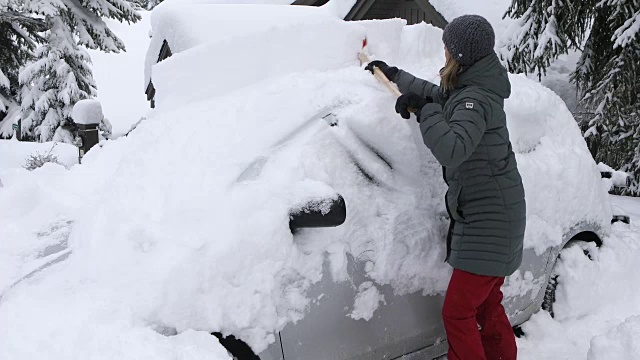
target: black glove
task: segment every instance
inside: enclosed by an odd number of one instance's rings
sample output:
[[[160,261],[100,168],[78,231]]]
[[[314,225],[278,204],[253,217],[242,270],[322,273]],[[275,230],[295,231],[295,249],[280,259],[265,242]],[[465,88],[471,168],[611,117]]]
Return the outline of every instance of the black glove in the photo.
[[[388,66],[385,62],[378,60],[374,60],[369,63],[364,69],[370,71],[373,75],[374,71],[374,67],[376,67],[380,69],[389,80],[393,80],[397,74],[399,70],[397,67],[392,67]]]
[[[396,112],[400,114],[402,118],[406,119],[410,119],[410,113],[412,112],[416,114],[419,123],[419,115],[422,108],[428,103],[433,102],[433,98],[429,97],[424,98],[417,94],[413,92],[409,92],[398,97],[395,107]]]

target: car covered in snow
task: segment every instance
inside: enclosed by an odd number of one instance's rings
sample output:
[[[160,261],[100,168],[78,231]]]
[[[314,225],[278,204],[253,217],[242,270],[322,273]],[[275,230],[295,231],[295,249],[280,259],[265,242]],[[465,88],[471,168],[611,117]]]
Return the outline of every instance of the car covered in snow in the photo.
[[[366,37],[375,55],[432,81],[443,58],[439,30],[427,25],[404,26],[401,19],[344,23],[331,21],[318,9],[278,9],[276,13],[299,20],[281,27],[254,22],[255,30],[233,23],[218,32],[239,34],[233,41],[205,39],[196,42],[198,17],[193,13],[211,14],[210,5],[168,9],[156,17],[149,59],[154,59],[159,45],[171,47],[174,56],[147,68],[148,78],[155,84],[157,112],[161,112],[164,103],[173,108],[185,95],[184,88],[203,102],[205,95],[212,99],[230,88],[247,93],[251,116],[263,119],[257,130],[264,146],[254,158],[248,157],[233,186],[243,187],[276,181],[312,181],[327,189],[326,199],[344,197],[347,210],[346,224],[334,229],[296,229],[290,240],[300,252],[313,254],[318,277],[304,287],[305,305],[290,323],[280,329],[269,348],[258,347],[260,359],[352,359],[395,358],[411,354],[419,359],[442,355],[447,348],[440,312],[450,269],[444,262],[444,230],[448,221],[442,200],[445,189],[437,163],[418,138],[415,122],[401,120],[393,111],[393,97],[356,65],[359,40]],[[524,323],[551,295],[547,290],[556,257],[567,243],[577,240],[599,243],[608,232],[611,212],[599,173],[576,124],[563,102],[547,89],[523,77],[514,75],[512,96],[505,104],[513,146],[526,189],[528,218],[523,265],[504,285],[505,307],[514,326]],[[220,327],[221,335],[233,335],[252,344],[250,325],[244,330]],[[233,18],[234,6],[216,8],[219,19]],[[260,96],[241,86],[262,79]],[[224,118],[211,117],[211,121],[251,121],[240,115]],[[236,43],[252,44],[240,50],[233,48]],[[314,45],[308,50],[302,44],[312,38]],[[181,39],[191,36],[194,46]]]
[[[440,313],[451,269],[444,261],[448,218],[443,199],[446,189],[439,164],[423,143],[415,120],[402,120],[394,111],[395,98],[359,65],[357,55],[366,37],[371,55],[434,82],[444,58],[440,30],[426,24],[407,26],[402,19],[343,22],[339,5],[316,8],[270,5],[212,5],[203,0],[180,6],[162,5],[152,12],[153,29],[144,86],[154,99],[154,110],[127,136],[89,151],[82,164],[63,176],[48,168],[47,183],[72,196],[49,214],[56,197],[42,199],[38,213],[22,208],[23,221],[36,218],[59,219],[68,249],[64,261],[45,277],[27,279],[2,300],[1,314],[12,314],[7,322],[27,339],[53,339],[60,344],[79,344],[78,352],[111,351],[124,343],[137,357],[182,354],[220,359],[228,358],[211,333],[238,359],[425,359],[443,355],[448,347]],[[505,308],[513,327],[523,323],[543,306],[552,306],[555,263],[562,248],[577,241],[600,244],[610,231],[611,207],[597,167],[572,116],[560,98],[543,86],[520,75],[510,75],[512,95],[505,103],[509,132],[526,193],[527,217],[523,264],[503,285]],[[29,326],[45,315],[67,325],[62,336],[55,325]],[[56,345],[53,353],[63,357],[69,347]],[[9,175],[4,182],[18,187]],[[99,331],[82,331],[98,324]]]

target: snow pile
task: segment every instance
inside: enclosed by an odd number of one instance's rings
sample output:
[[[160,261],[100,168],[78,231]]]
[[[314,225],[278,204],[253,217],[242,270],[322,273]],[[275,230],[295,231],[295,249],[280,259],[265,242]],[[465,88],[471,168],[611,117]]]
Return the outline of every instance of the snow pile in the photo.
[[[223,60],[228,59],[251,62],[251,67],[259,69],[266,65],[273,65],[273,58],[279,55],[279,60],[286,60],[288,55],[298,53],[301,57],[310,50],[323,47],[315,42],[326,39],[342,42],[339,36],[348,35],[344,31],[331,34],[338,37],[313,36],[312,29],[306,30],[304,26],[328,25],[323,28],[313,27],[315,31],[327,30],[331,32],[332,25],[337,27],[337,31],[346,26],[330,9],[304,6],[246,5],[237,4],[215,5],[198,3],[186,5],[174,5],[170,4],[160,4],[153,12],[151,19],[153,31],[153,37],[147,53],[145,65],[145,89],[152,76],[152,66],[157,62],[162,43],[166,41],[174,55],[200,45],[222,43],[217,54],[213,48],[208,52],[201,50],[199,61],[212,63],[205,69],[215,71],[218,75],[222,72],[228,76],[233,74],[240,75],[241,71],[232,71],[228,68],[216,68],[216,61],[223,61],[223,66],[230,66]],[[301,43],[293,43],[275,42],[273,49],[269,47],[272,41],[279,40],[278,34],[268,37],[269,32],[280,29],[280,35],[287,35],[296,39],[296,31],[304,31],[297,38]],[[194,72],[205,76],[209,71],[201,70]],[[155,71],[152,80],[156,84]],[[263,60],[263,56],[273,56]]]
[[[591,340],[591,344],[587,356],[587,360],[606,360],[611,359],[628,360],[632,360],[640,358],[640,342],[637,341],[640,336],[640,315],[627,318],[624,322],[605,334],[596,337]]]
[[[554,305],[555,319],[550,317],[549,313],[542,311],[534,315],[523,327],[526,336],[518,341],[519,355],[523,360],[534,359],[566,359],[570,360],[595,359],[638,359],[637,345],[632,345],[630,340],[637,342],[638,322],[637,318],[640,314],[640,289],[637,285],[637,280],[640,275],[637,260],[640,255],[639,229],[637,225],[640,218],[632,218],[632,225],[617,223],[613,225],[612,235],[604,239],[604,243],[600,248],[590,247],[590,258],[584,255],[582,248],[574,247],[565,250],[557,266],[560,283],[556,291],[556,301]],[[622,203],[631,212],[638,214],[640,203],[637,199],[612,197],[616,199],[629,200]]]
[[[365,34],[377,58],[399,51],[398,66],[430,79],[444,62],[440,31],[426,25],[403,27],[395,20],[346,24],[316,9],[294,10],[290,7],[257,6],[243,9],[243,17],[225,20],[239,23],[237,34],[230,28],[217,41],[203,42],[176,31],[174,42],[185,46],[152,69],[160,106],[128,136],[91,150],[71,171],[0,172],[5,187],[0,190],[0,236],[4,253],[14,264],[4,268],[0,309],[0,337],[12,346],[0,345],[0,358],[33,358],[34,343],[51,358],[87,358],[89,354],[132,346],[139,353],[167,359],[182,349],[174,330],[200,350],[213,353],[220,347],[201,347],[204,332],[215,331],[239,336],[259,352],[275,341],[274,332],[303,317],[311,302],[306,291],[326,275],[337,281],[348,280],[347,253],[362,264],[371,283],[391,286],[398,295],[417,291],[433,295],[445,291],[451,269],[443,263],[447,225],[441,168],[423,143],[415,120],[403,121],[394,111],[395,98],[355,61]],[[531,224],[527,231],[527,247],[542,248],[561,241],[562,231],[584,220],[605,226],[608,220],[597,171],[571,117],[556,96],[523,77],[512,77],[514,96],[507,104],[507,114],[527,193]],[[331,229],[308,229],[292,235],[288,226],[290,210],[309,200],[336,196],[342,194],[349,209],[345,225]],[[10,285],[55,245],[70,252],[68,259],[6,290]],[[372,284],[354,299],[353,317],[369,319],[383,299]],[[238,177],[259,158],[267,159],[253,180],[238,182]],[[174,30],[187,18],[160,13],[154,20]],[[339,126],[330,127],[318,115],[331,111]],[[220,22],[235,11],[233,6],[220,6]],[[314,117],[309,131],[288,135]],[[175,349],[175,353],[155,353],[151,347]],[[198,29],[196,8],[190,8],[194,28]],[[254,19],[262,22],[243,26],[240,19]],[[322,274],[324,261],[329,261],[330,274]],[[530,105],[533,99],[546,106],[544,110]],[[154,43],[163,38],[156,27]],[[68,353],[82,342],[77,354]],[[247,59],[249,46],[256,53]]]
[[[92,124],[97,125],[103,120],[104,116],[102,112],[102,107],[100,102],[96,100],[90,99],[85,99],[77,102],[74,106],[72,112],[72,117],[75,123],[79,124],[88,125]]]
[[[173,107],[180,104],[223,94],[262,80],[268,77],[280,76],[294,72],[314,70],[325,71],[358,64],[356,55],[365,36],[364,30],[357,28],[352,24],[334,18],[323,22],[311,22],[279,28],[263,33],[236,37],[216,43],[203,45],[190,51],[178,54],[154,66],[153,83],[157,91],[156,102],[158,109],[167,106]],[[193,91],[193,84],[199,84],[197,91]],[[207,65],[204,69],[200,66],[204,60]],[[242,69],[242,71],[234,71],[230,69]],[[315,34],[322,33],[321,37]]]

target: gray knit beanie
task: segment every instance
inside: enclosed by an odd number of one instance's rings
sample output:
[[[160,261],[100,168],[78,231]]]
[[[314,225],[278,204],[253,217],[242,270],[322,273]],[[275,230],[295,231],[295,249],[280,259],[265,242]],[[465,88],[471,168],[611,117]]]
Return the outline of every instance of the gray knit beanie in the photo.
[[[465,15],[456,18],[445,27],[443,34],[443,41],[451,56],[457,60],[462,66],[471,66],[479,60],[492,53],[495,42],[495,36],[494,31],[490,23],[483,17],[476,15]]]

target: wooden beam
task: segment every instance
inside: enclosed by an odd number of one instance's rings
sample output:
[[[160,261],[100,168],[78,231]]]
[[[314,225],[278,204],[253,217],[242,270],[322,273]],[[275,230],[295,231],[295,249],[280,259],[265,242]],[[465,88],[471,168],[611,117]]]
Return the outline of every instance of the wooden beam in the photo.
[[[371,7],[376,0],[358,0],[356,4],[347,15],[344,20],[361,20],[367,12]]]
[[[428,0],[414,0],[420,6],[427,16],[430,16],[433,20],[431,24],[442,29],[448,24],[447,20],[432,6]]]
[[[312,6],[319,2],[318,0],[296,0],[291,4],[294,5],[301,5]]]
[[[162,61],[171,56],[172,56],[172,53],[168,43],[166,40],[164,40],[158,56],[158,59],[156,63],[158,63]]]

